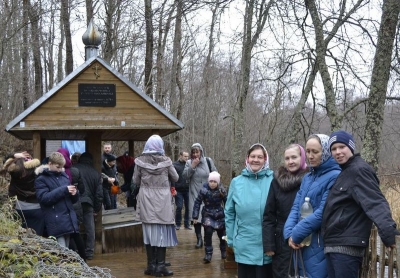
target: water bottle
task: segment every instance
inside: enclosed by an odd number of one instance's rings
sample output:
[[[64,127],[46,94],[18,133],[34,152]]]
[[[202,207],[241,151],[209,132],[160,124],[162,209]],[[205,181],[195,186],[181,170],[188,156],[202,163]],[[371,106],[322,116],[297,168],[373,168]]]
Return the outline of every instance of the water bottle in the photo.
[[[309,215],[313,213],[313,209],[311,203],[310,204],[310,199],[309,197],[305,197],[305,201],[301,207],[300,212],[300,220],[304,219],[305,218]],[[301,244],[305,246],[309,246],[311,242],[311,234],[305,238],[302,242]]]

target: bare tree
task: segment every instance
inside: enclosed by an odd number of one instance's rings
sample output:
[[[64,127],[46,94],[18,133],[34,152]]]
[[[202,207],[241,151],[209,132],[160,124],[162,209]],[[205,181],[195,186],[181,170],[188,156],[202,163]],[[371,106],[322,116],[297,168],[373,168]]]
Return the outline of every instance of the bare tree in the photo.
[[[69,1],[67,0],[61,0],[61,17],[62,19],[65,36],[65,50],[66,56],[65,61],[65,71],[67,75],[71,73],[73,70],[73,56],[72,41],[72,37],[70,23],[70,10]]]
[[[154,40],[153,33],[154,33],[153,24],[153,13],[152,9],[151,0],[145,0],[145,14],[146,36],[146,47],[145,62],[144,77],[145,75],[144,81],[145,93],[150,96],[152,95],[153,91],[153,79],[152,75],[153,65]]]
[[[377,45],[374,60],[374,65],[372,73],[370,91],[367,106],[367,112],[366,114],[367,120],[364,137],[364,144],[362,152],[363,157],[377,170],[379,163],[379,155],[381,146],[382,134],[382,130],[384,119],[384,109],[391,64],[391,59],[393,51],[393,45],[396,32],[396,27],[399,21],[400,3],[398,0],[386,0],[383,2],[381,22],[378,37]]]
[[[241,59],[241,67],[238,87],[239,91],[236,106],[235,104],[234,122],[235,134],[233,143],[232,162],[232,174],[235,176],[239,174],[242,167],[241,163],[243,155],[242,153],[243,149],[243,142],[245,122],[245,105],[249,89],[251,60],[252,56],[252,50],[263,29],[271,7],[274,2],[273,0],[268,1],[264,0],[259,2],[255,0],[246,1],[244,21],[243,41]],[[253,20],[255,20],[255,30],[253,34]]]

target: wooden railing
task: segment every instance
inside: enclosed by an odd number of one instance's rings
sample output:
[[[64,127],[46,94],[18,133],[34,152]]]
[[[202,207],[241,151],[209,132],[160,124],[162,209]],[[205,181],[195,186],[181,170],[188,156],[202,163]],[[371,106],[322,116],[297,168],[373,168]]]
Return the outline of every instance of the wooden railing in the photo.
[[[360,278],[390,278],[399,277],[397,265],[397,261],[400,261],[400,252],[396,252],[396,250],[400,250],[400,236],[396,236],[396,248],[389,251],[384,245],[378,236],[377,228],[373,227],[370,238],[369,243],[369,252],[365,252],[361,272],[359,275]]]

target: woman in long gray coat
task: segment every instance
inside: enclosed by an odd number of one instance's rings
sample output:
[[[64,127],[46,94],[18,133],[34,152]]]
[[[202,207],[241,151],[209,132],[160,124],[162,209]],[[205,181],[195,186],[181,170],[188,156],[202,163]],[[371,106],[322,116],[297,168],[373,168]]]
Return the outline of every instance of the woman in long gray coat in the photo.
[[[189,180],[189,216],[192,217],[194,204],[197,197],[204,184],[208,183],[208,179],[210,172],[217,170],[212,159],[208,157],[205,157],[203,147],[198,143],[194,143],[191,148],[191,157],[186,163],[183,173],[183,177]],[[196,248],[202,248],[203,242],[201,231],[201,214],[197,224],[194,224],[194,229],[196,234],[197,240]],[[200,210],[201,213],[203,206],[201,205]]]
[[[135,183],[141,187],[137,196],[137,213],[142,223],[143,237],[146,248],[148,265],[145,271],[145,275],[166,276],[170,276],[174,273],[165,267],[165,261],[166,247],[176,246],[178,242],[176,235],[174,214],[173,199],[170,188],[170,182],[176,182],[179,177],[169,157],[165,156],[163,147],[164,145],[162,138],[157,135],[152,135],[146,142],[142,155],[135,159],[135,168],[133,178]]]

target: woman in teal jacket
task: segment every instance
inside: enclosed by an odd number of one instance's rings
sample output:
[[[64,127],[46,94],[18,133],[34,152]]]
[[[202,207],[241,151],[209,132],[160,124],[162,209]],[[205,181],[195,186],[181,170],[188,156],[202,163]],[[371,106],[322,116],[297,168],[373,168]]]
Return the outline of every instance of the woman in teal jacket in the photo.
[[[268,156],[267,152],[264,146],[260,144],[255,144],[248,150],[246,160],[246,167],[239,176],[233,179],[229,188],[227,201],[225,205],[225,219],[227,239],[228,246],[233,247],[235,255],[235,260],[238,264],[238,278],[257,278],[272,277],[272,258],[263,253],[262,232],[262,227],[263,215],[268,194],[271,182],[273,178],[273,171],[269,169]]]
[[[310,172],[304,176],[290,213],[284,227],[284,238],[288,240],[289,246],[295,249],[300,249],[304,263],[305,270],[308,278],[323,278],[328,277],[322,236],[320,232],[322,220],[322,215],[326,199],[330,189],[331,188],[340,172],[340,167],[332,157],[328,146],[329,136],[322,134],[314,134],[309,137],[306,144],[306,154],[310,167]],[[301,221],[300,217],[300,209],[305,200],[305,197],[309,197],[314,212]],[[311,244],[308,246],[304,246],[300,243],[311,233]],[[302,263],[297,263],[300,270],[301,276],[306,276],[303,274]]]

